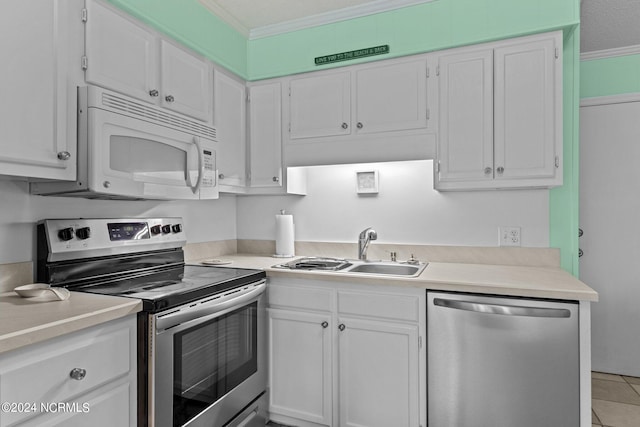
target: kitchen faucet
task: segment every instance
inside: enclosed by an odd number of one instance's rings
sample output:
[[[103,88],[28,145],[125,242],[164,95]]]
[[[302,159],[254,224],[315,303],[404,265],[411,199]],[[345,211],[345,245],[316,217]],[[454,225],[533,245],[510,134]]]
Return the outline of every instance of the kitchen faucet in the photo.
[[[377,233],[372,227],[368,227],[359,234],[358,245],[358,259],[362,260],[366,260],[366,254],[368,246],[371,240],[377,240]]]

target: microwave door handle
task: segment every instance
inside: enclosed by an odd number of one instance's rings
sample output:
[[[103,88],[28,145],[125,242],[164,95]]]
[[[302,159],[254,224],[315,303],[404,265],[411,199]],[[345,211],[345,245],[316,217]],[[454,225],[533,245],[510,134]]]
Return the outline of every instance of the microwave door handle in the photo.
[[[193,136],[193,141],[196,146],[198,154],[198,178],[194,187],[191,184],[190,172],[188,169],[188,163],[186,166],[187,185],[191,188],[195,195],[199,190],[202,182],[203,174],[203,157],[202,150],[199,138],[197,136]]]

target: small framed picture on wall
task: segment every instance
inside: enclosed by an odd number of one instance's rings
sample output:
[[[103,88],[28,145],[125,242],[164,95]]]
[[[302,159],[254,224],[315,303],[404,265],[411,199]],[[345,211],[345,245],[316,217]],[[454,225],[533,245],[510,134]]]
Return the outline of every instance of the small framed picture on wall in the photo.
[[[357,179],[356,180],[356,189],[358,194],[374,194],[378,193],[378,173],[377,169],[372,171],[362,171],[356,172]]]

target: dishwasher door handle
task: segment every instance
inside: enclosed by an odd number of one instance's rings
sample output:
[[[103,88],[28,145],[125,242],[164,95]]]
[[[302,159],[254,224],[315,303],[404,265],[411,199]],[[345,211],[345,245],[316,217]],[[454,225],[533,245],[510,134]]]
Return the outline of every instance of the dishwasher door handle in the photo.
[[[569,318],[571,314],[570,310],[566,309],[549,308],[503,305],[453,300],[438,298],[434,298],[434,305],[447,308],[483,313],[512,316],[536,317],[543,318]]]

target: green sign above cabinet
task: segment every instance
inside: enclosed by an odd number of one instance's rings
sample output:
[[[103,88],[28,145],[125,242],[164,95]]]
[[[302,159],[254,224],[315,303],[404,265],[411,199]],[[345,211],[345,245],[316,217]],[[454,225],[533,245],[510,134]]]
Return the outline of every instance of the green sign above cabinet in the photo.
[[[315,59],[315,65],[322,65],[336,62],[352,60],[365,57],[384,54],[388,54],[390,52],[389,45],[381,45],[379,46],[373,47],[344,52],[328,55],[317,57]]]

